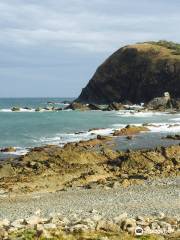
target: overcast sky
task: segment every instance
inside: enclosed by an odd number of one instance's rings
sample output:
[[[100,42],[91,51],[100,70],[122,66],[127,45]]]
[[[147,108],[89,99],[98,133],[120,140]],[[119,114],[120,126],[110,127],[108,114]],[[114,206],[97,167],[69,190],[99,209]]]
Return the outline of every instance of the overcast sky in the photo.
[[[180,22],[180,0],[69,0],[0,0],[0,97],[19,97],[26,96],[30,97],[45,96],[54,96],[58,97],[69,96],[77,96],[89,80],[101,62],[114,51],[124,45],[137,42],[143,41],[165,39],[180,42],[180,34],[179,30]]]

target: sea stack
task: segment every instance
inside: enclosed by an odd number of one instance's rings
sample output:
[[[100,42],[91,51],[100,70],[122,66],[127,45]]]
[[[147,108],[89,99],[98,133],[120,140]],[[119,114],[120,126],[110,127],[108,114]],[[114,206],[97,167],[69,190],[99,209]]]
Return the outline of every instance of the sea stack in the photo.
[[[158,42],[147,42],[123,47],[111,55],[97,70],[92,78],[87,85],[82,91],[76,102],[86,103],[107,104],[114,102],[121,102],[142,103],[142,102],[146,103],[156,97],[161,96],[166,92],[168,92],[172,98],[176,98],[180,97],[180,44],[164,41],[160,41]]]

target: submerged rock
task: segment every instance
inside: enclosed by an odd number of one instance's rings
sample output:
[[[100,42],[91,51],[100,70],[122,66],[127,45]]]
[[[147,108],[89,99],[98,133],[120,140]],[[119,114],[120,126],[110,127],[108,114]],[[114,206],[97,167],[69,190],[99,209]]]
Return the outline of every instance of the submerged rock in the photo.
[[[34,110],[37,112],[39,112],[43,110],[41,107],[38,107]]]
[[[10,110],[14,112],[20,111],[20,108],[18,107],[14,107]]]

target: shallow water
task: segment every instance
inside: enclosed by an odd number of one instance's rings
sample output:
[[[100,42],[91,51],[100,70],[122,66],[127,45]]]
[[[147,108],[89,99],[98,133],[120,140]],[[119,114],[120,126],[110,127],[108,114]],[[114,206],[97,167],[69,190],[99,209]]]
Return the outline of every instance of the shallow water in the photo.
[[[42,112],[23,111],[19,112],[11,112],[11,108],[14,106],[22,107],[31,107],[34,109],[40,106],[42,107],[46,107],[48,101],[56,102],[56,106],[62,106],[61,101],[66,100],[61,98],[23,98],[19,99],[0,99],[0,148],[8,146],[14,146],[18,148],[17,154],[23,153],[26,148],[48,144],[59,144],[61,145],[67,142],[76,141],[83,139],[88,139],[94,137],[88,130],[92,128],[105,128],[92,133],[98,134],[103,134],[105,135],[111,133],[113,129],[121,128],[129,124],[156,123],[157,126],[151,127],[152,133],[142,134],[136,137],[132,141],[128,141],[124,138],[118,138],[118,145],[121,149],[134,148],[141,148],[154,146],[162,144],[161,136],[167,135],[167,133],[180,133],[180,114],[152,113],[135,113],[127,111],[112,112],[92,111],[87,111],[83,112],[77,111]],[[170,123],[174,127],[169,127]],[[165,143],[168,143],[167,139]]]

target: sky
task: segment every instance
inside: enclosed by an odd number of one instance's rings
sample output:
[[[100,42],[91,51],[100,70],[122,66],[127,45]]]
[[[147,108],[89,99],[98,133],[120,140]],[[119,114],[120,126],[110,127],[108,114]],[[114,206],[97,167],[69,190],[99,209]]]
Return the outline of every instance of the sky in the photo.
[[[100,64],[110,55],[116,50],[125,45],[133,43],[154,40],[168,40],[180,42],[180,35],[179,31],[180,21],[180,0],[89,0],[0,0],[0,97],[74,97],[78,96],[82,89],[90,79]]]

